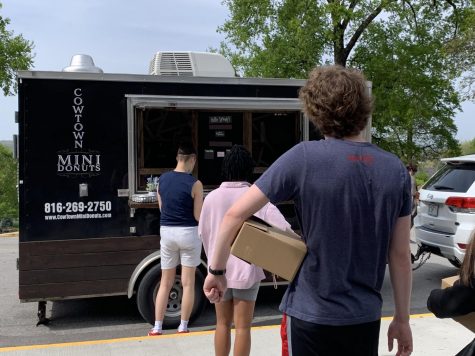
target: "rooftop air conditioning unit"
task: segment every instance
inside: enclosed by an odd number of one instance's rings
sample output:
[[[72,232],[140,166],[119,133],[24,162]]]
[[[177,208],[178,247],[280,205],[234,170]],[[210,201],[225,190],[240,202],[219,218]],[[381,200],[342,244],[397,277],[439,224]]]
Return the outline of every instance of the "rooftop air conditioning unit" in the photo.
[[[212,77],[235,77],[236,75],[234,68],[228,60],[220,54],[204,52],[157,52],[152,59],[150,63],[149,74],[165,76],[189,76]]]

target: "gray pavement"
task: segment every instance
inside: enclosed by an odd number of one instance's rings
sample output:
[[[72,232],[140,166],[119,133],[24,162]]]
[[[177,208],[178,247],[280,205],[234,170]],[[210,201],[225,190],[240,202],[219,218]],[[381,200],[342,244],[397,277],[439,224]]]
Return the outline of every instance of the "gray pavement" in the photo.
[[[196,331],[188,334],[167,333],[158,337],[140,337],[67,343],[61,344],[23,346],[7,348],[0,348],[0,353],[11,355],[39,356],[37,355],[59,356],[111,355],[118,356],[148,355],[173,356],[206,356],[214,354],[213,343],[213,331]],[[413,355],[420,356],[447,356],[454,355],[475,337],[472,332],[451,319],[437,319],[431,313],[411,316],[411,327],[413,331],[414,345]],[[252,346],[251,355],[260,356],[280,355],[280,330],[278,326],[265,326],[252,328]],[[395,350],[388,352],[386,334],[390,319],[382,318],[379,352],[380,356],[395,355]]]

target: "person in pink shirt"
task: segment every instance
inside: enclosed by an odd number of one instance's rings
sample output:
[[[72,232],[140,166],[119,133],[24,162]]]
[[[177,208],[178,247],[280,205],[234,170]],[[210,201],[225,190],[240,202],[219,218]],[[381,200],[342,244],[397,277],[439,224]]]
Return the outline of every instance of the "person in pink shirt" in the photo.
[[[225,271],[216,271],[212,270],[213,262],[209,260],[214,253],[213,249],[221,221],[225,213],[237,199],[249,189],[254,165],[251,155],[243,146],[235,145],[225,156],[222,167],[222,176],[225,181],[219,187],[208,194],[203,204],[198,228],[198,232],[203,242],[203,246],[208,259],[209,273],[225,273],[228,287],[221,302],[215,304],[216,316],[216,328],[214,341],[215,345],[215,356],[229,355],[231,346],[231,326],[234,321],[235,328],[234,355],[249,355],[251,347],[251,334],[250,329],[260,282],[265,276],[262,268],[247,263],[231,255],[227,263]],[[290,225],[273,203],[268,203],[254,215],[273,226],[285,230],[290,229]]]

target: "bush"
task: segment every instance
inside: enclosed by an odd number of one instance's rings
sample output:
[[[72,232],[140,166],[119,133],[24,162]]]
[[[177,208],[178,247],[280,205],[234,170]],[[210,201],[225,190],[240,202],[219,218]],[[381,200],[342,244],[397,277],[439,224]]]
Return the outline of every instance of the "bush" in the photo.
[[[0,143],[0,219],[5,218],[13,219],[18,217],[18,197],[16,185],[17,183],[17,162],[13,157],[12,152]]]
[[[415,176],[418,189],[419,188],[429,179],[429,175],[425,172],[424,171],[419,171]]]

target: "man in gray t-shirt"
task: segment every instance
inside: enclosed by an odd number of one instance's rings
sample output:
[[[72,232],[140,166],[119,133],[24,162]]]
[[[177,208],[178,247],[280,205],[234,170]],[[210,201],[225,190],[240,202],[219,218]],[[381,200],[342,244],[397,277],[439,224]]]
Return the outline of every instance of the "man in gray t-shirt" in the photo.
[[[412,351],[412,337],[409,325],[409,305],[411,286],[411,269],[409,236],[411,207],[410,178],[405,167],[397,157],[365,141],[363,131],[371,112],[371,99],[368,95],[364,77],[358,72],[335,66],[315,68],[300,93],[305,113],[325,136],[325,140],[300,143],[281,156],[228,212],[222,222],[212,261],[212,270],[224,269],[231,242],[243,221],[269,201],[275,203],[286,200],[294,200],[303,236],[308,252],[297,275],[288,288],[281,305],[283,313],[283,354],[304,356],[309,355],[331,356],[346,355],[370,356],[378,354],[379,333],[382,301],[380,292],[387,262],[390,270],[395,302],[395,315],[388,331],[388,340],[391,350],[394,338],[398,344],[398,355],[409,355]],[[204,285],[204,292],[212,302],[219,302],[226,287],[224,277],[209,274]]]
[[[391,233],[399,216],[411,215],[410,182],[405,167],[398,158],[366,142],[356,142],[329,138],[321,141],[302,142],[284,154],[262,176],[255,184],[271,202],[294,200],[303,238],[309,250],[298,274],[288,289],[281,305],[282,311],[289,315],[312,323],[328,325],[348,325],[380,320],[382,302],[380,291],[383,282]]]

